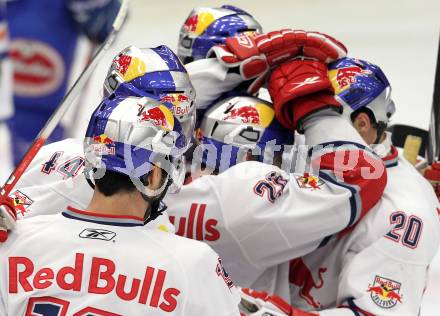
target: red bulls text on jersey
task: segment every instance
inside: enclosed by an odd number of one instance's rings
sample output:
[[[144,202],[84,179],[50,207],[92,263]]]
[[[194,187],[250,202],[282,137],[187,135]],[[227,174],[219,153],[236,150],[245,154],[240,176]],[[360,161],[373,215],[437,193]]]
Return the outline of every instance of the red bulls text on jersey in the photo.
[[[220,237],[220,232],[216,228],[218,221],[213,218],[209,218],[205,217],[205,212],[207,205],[203,204],[192,203],[189,211],[188,216],[176,217],[178,216],[169,216],[171,222],[176,228],[176,233],[177,235],[201,241],[203,240],[210,241],[217,241]]]

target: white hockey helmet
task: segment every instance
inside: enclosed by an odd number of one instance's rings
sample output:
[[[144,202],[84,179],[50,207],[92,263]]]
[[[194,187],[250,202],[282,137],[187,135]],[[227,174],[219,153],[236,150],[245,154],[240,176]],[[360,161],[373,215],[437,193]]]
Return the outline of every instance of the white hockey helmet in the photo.
[[[138,48],[135,46],[130,46],[121,51],[113,60],[104,82],[104,96],[108,96],[113,93],[119,96],[135,96],[140,97],[144,96],[157,100],[169,108],[180,123],[185,134],[189,138],[193,136],[196,117],[196,106],[195,102],[196,94],[186,70],[176,55],[166,46],[162,45],[154,48]]]
[[[272,104],[268,102],[254,97],[242,96],[230,97],[215,104],[206,112],[201,124],[201,130],[202,136],[200,140],[204,147],[210,146],[216,150],[215,156],[204,154],[201,160],[209,167],[220,172],[241,161],[240,154],[245,154],[250,152],[254,160],[269,162],[274,164],[274,157],[278,154],[282,154],[282,146],[293,144],[294,136],[292,132],[281,126],[275,117],[275,112]],[[273,152],[269,149],[274,149]]]
[[[220,8],[198,7],[193,9],[182,26],[180,32],[177,52],[180,59],[185,64],[198,59],[206,58],[208,52],[213,45],[223,44],[226,38],[245,32],[249,32],[262,33],[262,26],[255,20],[253,16],[241,9],[230,5],[224,5]]]
[[[85,137],[84,146],[87,173],[94,171],[93,179],[104,175],[106,171],[110,171],[123,174],[131,178],[134,185],[146,197],[154,197],[159,194],[164,195],[169,186],[174,192],[178,190],[183,182],[185,172],[182,157],[186,147],[186,139],[179,122],[169,108],[153,99],[145,97],[134,97],[116,96],[112,94],[101,102],[94,112],[90,120]],[[147,187],[143,185],[145,178],[151,170],[155,164],[165,171],[166,178],[159,193],[149,191]]]

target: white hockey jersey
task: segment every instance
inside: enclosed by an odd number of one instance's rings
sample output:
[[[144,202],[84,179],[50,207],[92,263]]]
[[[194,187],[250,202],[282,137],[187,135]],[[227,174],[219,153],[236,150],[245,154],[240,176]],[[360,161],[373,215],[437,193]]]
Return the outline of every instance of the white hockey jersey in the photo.
[[[20,221],[5,244],[0,245],[0,315],[113,315],[131,316],[135,315],[238,316],[239,295],[229,276],[223,268],[218,255],[206,244],[180,237],[151,228],[143,228],[143,219],[130,216],[120,216],[100,215],[69,208],[60,214],[35,217]]]
[[[301,258],[293,260],[290,265],[291,305],[304,310],[318,310],[320,316],[385,315],[405,316],[418,315],[427,280],[429,265],[437,250],[440,240],[440,227],[438,217],[440,210],[438,201],[429,184],[405,158],[398,156],[397,150],[393,146],[390,155],[385,158],[388,174],[388,182],[381,200],[350,234],[336,241],[330,242],[325,246]],[[381,234],[385,229],[387,234]]]
[[[165,202],[170,205],[169,214],[178,235],[205,241],[225,258],[225,266],[239,285],[280,295],[284,298],[289,299],[289,286],[288,282],[289,266],[288,262],[293,255],[309,253],[330,240],[334,235],[355,223],[361,212],[360,207],[368,208],[374,204],[369,199],[380,198],[380,193],[375,191],[375,185],[380,186],[384,178],[369,179],[362,183],[358,182],[354,191],[348,182],[337,182],[322,169],[318,177],[306,173],[288,174],[275,166],[254,162],[243,162],[225,171],[217,176],[204,176],[183,187],[179,195],[166,195]],[[345,133],[356,135],[349,123],[340,117],[329,117],[308,121],[305,134],[307,143],[315,144],[350,138]],[[340,129],[328,128],[339,124]],[[321,155],[321,160],[326,161],[325,157]],[[296,164],[303,165],[298,160]]]
[[[353,225],[379,200],[386,181],[386,174],[381,160],[360,144],[361,140],[347,121],[338,115],[319,115],[306,123],[305,140],[310,144],[337,144],[336,140],[345,139],[359,144],[350,143],[357,159],[346,169],[345,180],[334,178],[341,166],[335,167],[338,154],[347,151],[328,147],[313,154],[321,159],[320,178],[306,173],[289,174],[274,166],[256,162],[243,162],[217,176],[205,176],[184,187],[178,194],[167,196],[165,200],[171,220],[177,228],[177,234],[207,242],[224,258],[224,265],[239,285],[267,291],[289,298],[288,272],[290,259],[309,253],[328,240],[335,234]],[[67,140],[45,146],[46,158],[39,154],[37,161],[24,176],[16,191],[20,198],[30,204],[23,212],[29,216],[58,212],[71,204],[84,207],[89,201],[92,191],[76,167],[81,165],[82,141]],[[368,180],[360,176],[362,168],[377,169],[377,177]],[[329,128],[339,124],[340,129]]]

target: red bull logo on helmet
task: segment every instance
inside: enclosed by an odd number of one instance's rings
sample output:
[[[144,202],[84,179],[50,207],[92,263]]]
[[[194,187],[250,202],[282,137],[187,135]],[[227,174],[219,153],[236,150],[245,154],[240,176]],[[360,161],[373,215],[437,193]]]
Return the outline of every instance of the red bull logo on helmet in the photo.
[[[173,130],[174,126],[174,117],[170,110],[164,105],[160,105],[149,109],[143,110],[140,115],[140,122],[150,122],[164,130],[169,131]]]
[[[260,116],[256,107],[252,106],[240,106],[242,107],[234,108],[225,116],[224,120],[230,120],[239,119],[244,123],[256,124],[260,124]]]
[[[93,137],[93,143],[94,141],[93,147],[93,151],[98,155],[115,155],[115,145],[114,141],[105,134],[102,134],[97,136]]]
[[[261,127],[266,128],[273,122],[275,115],[273,108],[269,105],[264,103],[256,103],[254,104],[247,101],[243,101],[239,98],[230,100],[230,104],[234,106],[232,108],[223,118],[223,120],[233,120],[247,124],[252,124],[257,125]]]
[[[97,142],[103,144],[108,144],[106,145],[112,144],[114,143],[112,139],[110,138],[105,134],[101,134],[101,135],[96,136],[93,138],[95,142]]]
[[[115,59],[115,63],[117,71],[123,75],[126,73],[131,62],[132,58],[131,56],[122,54],[124,55],[120,55]]]
[[[196,14],[189,16],[185,22],[184,23],[183,27],[186,32],[195,33],[197,28],[198,20],[198,15]]]
[[[346,89],[352,84],[356,82],[356,77],[359,75],[370,75],[372,74],[371,70],[367,70],[363,69],[359,66],[352,66],[350,67],[346,67],[330,70],[329,69],[328,75],[331,81],[336,93],[337,94]]]
[[[402,296],[400,293],[401,283],[395,281],[390,279],[379,276],[376,276],[373,285],[369,285],[367,290],[370,294],[371,298],[375,304],[382,308],[388,309],[393,307],[397,305],[397,303],[402,303]]]
[[[168,94],[162,97],[161,99],[161,103],[169,103],[173,105],[171,109],[172,113],[177,116],[186,115],[189,113],[191,104],[189,103],[190,99],[188,96],[182,93],[174,93],[172,94]]]
[[[203,12],[195,11],[191,13],[191,14],[187,19],[182,27],[185,32],[191,33],[197,35],[198,35],[202,34],[215,19],[214,15],[210,12]]]
[[[146,63],[140,58],[131,55],[121,54],[114,59],[113,63],[117,71],[121,76],[123,78],[124,82],[128,82],[132,80],[145,74],[146,72]]]

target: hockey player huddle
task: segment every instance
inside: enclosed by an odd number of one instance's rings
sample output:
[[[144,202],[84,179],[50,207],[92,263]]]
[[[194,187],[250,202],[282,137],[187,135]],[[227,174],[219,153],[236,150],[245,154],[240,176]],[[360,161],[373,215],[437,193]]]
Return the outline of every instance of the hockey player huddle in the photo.
[[[243,10],[230,6],[218,8],[197,8],[192,11],[181,29],[177,54],[164,45],[154,48],[128,47],[114,58],[103,85],[103,99],[92,114],[84,139],[67,139],[43,147],[1,210],[2,238],[7,239],[0,247],[0,315],[251,315],[255,316],[360,315],[418,315],[428,276],[429,265],[437,250],[440,238],[438,215],[440,205],[432,186],[394,147],[386,127],[396,109],[391,97],[391,86],[379,66],[348,56],[346,47],[336,39],[323,33],[286,29],[264,33],[258,22]],[[265,87],[269,91],[270,101],[257,98]]]

